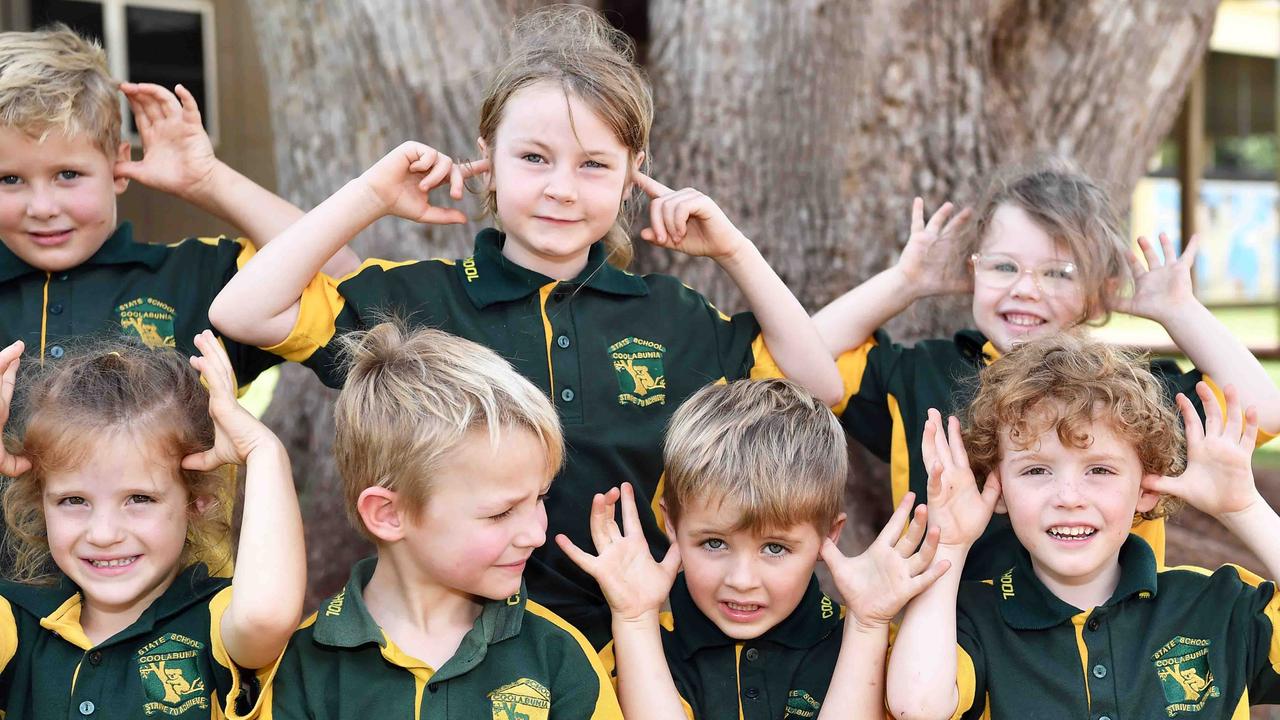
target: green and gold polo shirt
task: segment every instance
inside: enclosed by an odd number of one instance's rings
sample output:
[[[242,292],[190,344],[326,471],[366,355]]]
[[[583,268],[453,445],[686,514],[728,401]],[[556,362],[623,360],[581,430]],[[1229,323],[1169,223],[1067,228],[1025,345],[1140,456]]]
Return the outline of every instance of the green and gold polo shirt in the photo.
[[[580,547],[592,547],[588,525],[592,495],[626,481],[634,486],[639,506],[654,508],[661,492],[663,432],[672,414],[687,397],[705,384],[747,377],[765,353],[755,318],[748,312],[728,318],[697,293],[668,275],[637,276],[608,265],[602,243],[591,247],[586,268],[571,281],[557,281],[509,262],[501,253],[504,236],[491,228],[478,234],[473,255],[460,261],[442,260],[396,263],[370,259],[351,275],[335,280],[319,274],[303,294],[298,321],[289,338],[268,350],[311,367],[326,384],[338,388],[344,379],[334,334],[373,326],[391,313],[419,326],[432,326],[491,347],[549,396],[559,412],[565,436],[566,462],[546,501],[550,530],[568,535]],[[608,640],[610,617],[607,605],[594,580],[569,560],[554,542],[535,550],[525,575],[532,596],[580,629],[598,647]],[[641,512],[641,523],[653,552],[660,558],[668,545],[654,512]],[[759,366],[777,372],[770,360]]]
[[[845,400],[834,409],[847,433],[880,459],[889,462],[894,506],[911,490],[921,502],[926,497],[927,475],[921,453],[921,437],[929,408],[936,408],[945,415],[959,413],[970,404],[978,388],[980,370],[999,358],[998,350],[977,330],[960,331],[950,340],[924,340],[909,348],[894,344],[882,329],[860,347],[846,353],[836,360],[845,384]],[[984,579],[998,575],[1012,565],[1018,544],[1006,516],[998,513],[970,552],[964,570],[965,579]],[[1205,413],[1194,388],[1198,380],[1207,380],[1222,400],[1220,390],[1197,370],[1183,373],[1171,359],[1152,360],[1150,368],[1171,403],[1178,392],[1185,394],[1203,419]],[[1148,540],[1161,564],[1164,558],[1165,528],[1163,520],[1137,522],[1133,531]]]
[[[788,617],[756,639],[742,641],[728,637],[695,606],[682,573],[677,578],[669,598],[670,612],[662,614],[662,641],[667,662],[685,710],[690,720],[808,720],[817,717],[829,686],[841,646],[844,609],[821,591],[814,576],[800,601]],[[607,666],[613,666],[612,646],[601,653]]]
[[[180,573],[168,588],[132,625],[96,646],[86,636],[81,625],[82,598],[76,587],[64,578],[57,587],[0,583],[0,712],[0,718],[138,718],[224,718],[228,704],[250,702],[257,679],[247,673],[245,687],[221,640],[221,619],[231,599],[230,580],[209,577],[205,566],[197,563]]]
[[[192,340],[196,334],[210,327],[207,308],[237,270],[254,255],[254,248],[247,240],[192,238],[170,246],[135,242],[130,223],[121,224],[94,255],[77,267],[51,274],[28,265],[0,244],[0,347],[21,339],[26,345],[28,357],[57,360],[91,337],[133,336],[152,347],[175,347],[188,355],[197,354]],[[223,342],[240,385],[247,385],[264,370],[280,362],[273,354],[223,338]]]
[[[1059,599],[1036,578],[1025,550],[1019,553],[1015,565],[992,580],[962,583],[957,606],[959,704],[955,718],[1088,718],[1092,720],[1249,718],[1249,705],[1280,702],[1280,598],[1276,586],[1236,566],[1226,565],[1213,572],[1192,566],[1158,569],[1154,555],[1144,540],[1131,535],[1120,550],[1121,577],[1113,596],[1103,605],[1083,611]]]
[[[293,636],[273,678],[265,684],[259,719],[304,718],[315,720],[359,718],[412,718],[416,720],[588,720],[621,719],[621,712],[614,690],[595,652],[583,636],[552,612],[519,594],[507,599],[486,602],[472,629],[465,636],[454,655],[438,669],[404,653],[373,620],[362,597],[376,566],[376,557],[357,562],[344,589],[323,603]]]

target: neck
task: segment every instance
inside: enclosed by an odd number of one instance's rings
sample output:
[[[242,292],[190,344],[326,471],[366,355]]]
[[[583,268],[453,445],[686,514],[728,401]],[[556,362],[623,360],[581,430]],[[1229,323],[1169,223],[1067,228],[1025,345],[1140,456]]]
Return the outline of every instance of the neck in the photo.
[[[1059,599],[1081,610],[1088,610],[1103,604],[1112,597],[1119,582],[1121,571],[1118,558],[1088,576],[1072,577],[1062,577],[1041,566],[1032,558],[1033,570],[1040,581]]]
[[[176,567],[173,573],[150,592],[127,605],[116,605],[100,602],[88,595],[83,595],[80,624],[85,635],[94,645],[98,645],[135,623],[145,610],[161,597],[171,584],[178,573]]]
[[[398,644],[405,644],[401,637],[425,637],[456,634],[460,628],[463,634],[473,626],[483,606],[474,596],[440,584],[424,574],[413,562],[399,556],[395,548],[379,548],[378,560],[372,577],[364,589],[363,597],[370,614],[380,627]]]
[[[519,266],[559,281],[568,281],[578,276],[587,265],[590,246],[570,256],[565,257],[547,256],[531,250],[518,243],[508,241],[503,244],[501,253],[506,259]]]

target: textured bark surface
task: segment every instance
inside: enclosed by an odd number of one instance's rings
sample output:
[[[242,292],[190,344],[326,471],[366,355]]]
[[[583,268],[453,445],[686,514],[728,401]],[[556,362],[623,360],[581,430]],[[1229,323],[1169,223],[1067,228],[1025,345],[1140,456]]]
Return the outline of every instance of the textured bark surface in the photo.
[[[904,241],[911,196],[922,194],[932,208],[946,198],[971,201],[979,180],[992,168],[1039,151],[1069,155],[1125,197],[1173,120],[1187,79],[1205,50],[1217,0],[800,0],[744,3],[713,0],[650,0],[647,60],[658,108],[653,140],[653,175],[670,186],[695,186],[711,195],[757,244],[808,308],[814,309],[889,264]],[[485,71],[501,51],[502,26],[533,2],[414,0],[262,0],[251,4],[268,74],[281,192],[306,207],[315,204],[403,139],[415,137],[454,154],[472,152]],[[289,445],[305,503],[313,593],[335,588],[358,549],[346,530],[329,453],[331,397],[302,368],[288,367],[268,417]],[[429,229],[383,220],[355,243],[359,253],[396,259],[464,253],[474,228]],[[853,521],[845,545],[861,548],[888,513],[887,487],[878,461],[858,456],[848,498]],[[641,247],[639,269],[675,273],[731,311],[741,307],[741,298],[712,263]],[[904,340],[951,331],[966,323],[967,309],[960,300],[922,303],[890,326]]]

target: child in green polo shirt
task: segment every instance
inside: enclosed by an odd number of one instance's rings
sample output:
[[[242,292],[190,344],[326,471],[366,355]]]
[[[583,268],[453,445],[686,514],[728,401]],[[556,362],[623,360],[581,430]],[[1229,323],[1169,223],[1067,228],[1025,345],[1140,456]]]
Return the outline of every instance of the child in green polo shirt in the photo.
[[[675,192],[642,174],[654,108],[648,83],[634,62],[632,42],[592,9],[561,5],[526,16],[511,30],[511,54],[495,71],[479,114],[479,161],[464,165],[417,141],[402,144],[289,228],[235,277],[215,302],[210,314],[220,331],[308,365],[331,387],[343,383],[336,336],[374,324],[388,309],[419,325],[443,329],[492,347],[552,399],[562,421],[570,454],[547,505],[551,527],[586,545],[591,496],[629,480],[643,506],[642,526],[656,553],[667,546],[654,512],[662,475],[660,446],[665,425],[679,404],[707,382],[781,372],[832,403],[839,397],[840,378],[806,312],[754,246],[711,199],[690,187]],[[390,214],[430,225],[467,221],[461,209],[436,206],[427,192],[447,182],[454,200],[462,198],[464,176],[476,176],[496,228],[481,230],[467,259],[399,262],[370,260],[356,273],[337,280],[318,273],[325,258],[378,218]],[[714,259],[741,291],[750,311],[729,317],[674,277],[626,272],[632,253],[628,223],[637,188],[651,198],[644,238],[657,246]],[[608,640],[609,614],[599,588],[551,543],[534,552],[527,578],[532,595],[569,620],[599,646]]]
[[[814,318],[845,378],[845,401],[837,410],[848,433],[891,466],[893,498],[898,499],[909,489],[923,495],[927,474],[918,445],[910,440],[924,427],[928,408],[960,413],[972,396],[978,371],[1024,340],[1103,320],[1111,310],[1159,321],[1196,368],[1185,373],[1170,359],[1150,364],[1171,406],[1178,392],[1190,396],[1200,416],[1205,414],[1193,389],[1202,378],[1214,388],[1231,383],[1257,404],[1264,442],[1280,429],[1280,391],[1248,349],[1194,296],[1191,271],[1199,241],[1192,236],[1180,257],[1163,234],[1159,254],[1145,238],[1138,241],[1147,263],[1135,257],[1109,195],[1088,176],[1063,161],[1050,161],[1027,167],[1010,168],[997,173],[975,209],[955,213],[947,202],[925,223],[921,198],[914,201],[910,236],[897,263],[822,309]],[[878,328],[919,300],[933,295],[971,293],[973,326],[952,338],[923,340],[908,348],[895,344]],[[1013,540],[1006,521],[998,516],[970,555],[965,577],[980,579],[1005,570],[1012,559]],[[1135,531],[1149,541],[1161,563],[1164,555],[1164,521],[1137,524]]]
[[[229,706],[253,704],[257,681],[248,671],[273,665],[300,619],[306,582],[302,526],[287,454],[273,433],[237,403],[231,362],[211,331],[193,340],[202,355],[190,358],[168,349],[152,350],[135,341],[107,341],[57,363],[46,363],[26,389],[23,418],[0,452],[0,473],[15,479],[3,491],[3,507],[10,534],[3,554],[19,582],[0,582],[0,716],[8,718],[66,718],[221,717]],[[201,559],[210,556],[230,530],[216,501],[226,476],[216,470],[229,463],[246,465],[240,553],[234,579],[213,577]],[[23,345],[19,341],[0,351],[0,433],[8,419]]]
[[[405,718],[586,720],[621,718],[616,696],[595,652],[578,631],[527,596],[521,578],[533,550],[545,541],[547,518],[544,500],[565,452],[558,419],[547,397],[490,349],[435,329],[408,331],[386,322],[369,331],[345,336],[342,342],[351,365],[335,408],[335,451],[351,521],[377,548],[377,556],[355,564],[346,588],[323,603],[294,636],[266,692],[263,718]]]
[[[556,539],[570,556],[601,584],[612,610],[613,646],[604,655],[615,659],[618,691],[627,718],[670,719],[884,718],[883,676],[890,621],[908,600],[940,576],[947,564],[932,562],[938,532],[925,536],[925,510],[921,506],[907,528],[912,502],[909,495],[872,545],[857,558],[844,557],[835,544],[846,518],[840,510],[847,470],[846,441],[835,417],[820,401],[788,381],[775,379],[706,386],[675,413],[664,448],[668,483],[662,506],[671,548],[659,564],[639,531],[634,495],[629,484],[594,497],[590,524],[597,556],[585,553],[561,534]],[[827,564],[846,605],[842,608],[820,591],[813,569],[820,556]],[[622,527],[613,520],[619,500],[622,507]],[[670,612],[659,612],[669,600]]]
[[[908,605],[889,661],[888,704],[898,718],[1064,718],[1247,717],[1249,705],[1280,701],[1280,596],[1275,585],[1231,564],[1212,572],[1192,567],[1161,568],[1146,542],[1129,531],[1136,518],[1157,516],[1178,499],[1218,519],[1259,558],[1270,577],[1280,576],[1280,518],[1259,494],[1249,465],[1258,423],[1253,406],[1243,413],[1234,387],[1225,387],[1225,414],[1214,408],[1203,424],[1186,396],[1177,397],[1185,434],[1145,361],[1098,342],[1066,335],[1028,341],[982,373],[981,386],[962,426],[953,416],[946,430],[934,409],[922,438],[929,474],[929,520],[940,531],[938,556],[950,560],[952,570]],[[995,510],[1008,515],[1019,546],[1014,564],[984,582],[959,582],[966,555]],[[1196,388],[1204,405],[1216,408],[1211,389],[1203,382]]]
[[[109,76],[104,50],[61,25],[40,31],[0,33],[0,253],[0,344],[21,340],[39,360],[62,358],[81,336],[126,334],[153,346],[179,347],[184,354],[194,353],[191,338],[209,326],[207,308],[221,288],[259,247],[302,215],[301,211],[217,160],[193,96],[180,85],[174,94],[157,85],[118,83]],[[251,240],[210,239],[167,246],[136,242],[129,224],[118,222],[116,198],[132,180],[181,198],[241,229]],[[238,382],[243,386],[279,360],[253,347],[225,341]],[[142,160],[132,162],[129,143],[122,141],[118,89],[128,97],[144,152]],[[353,269],[359,262],[347,249],[328,261],[332,273]]]

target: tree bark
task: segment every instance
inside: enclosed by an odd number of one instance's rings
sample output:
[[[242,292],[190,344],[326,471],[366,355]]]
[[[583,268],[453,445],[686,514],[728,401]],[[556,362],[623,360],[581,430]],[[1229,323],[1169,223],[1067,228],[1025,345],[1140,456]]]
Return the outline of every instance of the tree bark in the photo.
[[[982,177],[999,165],[1041,152],[1067,154],[1125,198],[1173,120],[1186,82],[1205,51],[1217,0],[798,0],[748,3],[713,0],[650,0],[647,56],[657,104],[651,171],[664,184],[702,188],[753,239],[806,306],[814,310],[890,263],[905,240],[910,199],[972,201]],[[535,2],[415,0],[262,0],[250,4],[267,68],[282,193],[305,207],[311,207],[405,138],[419,138],[454,155],[472,152],[485,71],[500,57],[504,25]],[[332,392],[323,392],[307,370],[287,367],[267,419],[290,447],[305,506],[313,597],[340,586],[350,561],[363,550],[350,541],[330,455]],[[394,259],[466,254],[475,227],[434,228],[381,220],[355,243],[360,254]],[[861,548],[888,515],[888,482],[872,478],[880,463],[859,455],[848,500],[854,522],[845,544]],[[674,273],[731,311],[742,306],[738,293],[711,262],[641,247],[638,269]],[[950,332],[965,323],[967,307],[956,299],[921,303],[890,327],[904,340]]]

